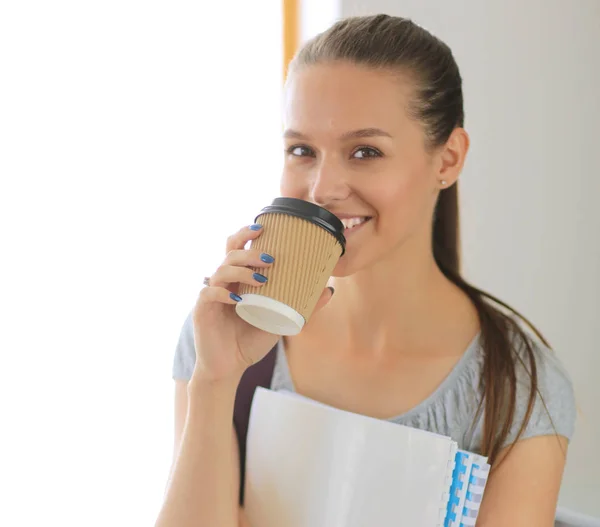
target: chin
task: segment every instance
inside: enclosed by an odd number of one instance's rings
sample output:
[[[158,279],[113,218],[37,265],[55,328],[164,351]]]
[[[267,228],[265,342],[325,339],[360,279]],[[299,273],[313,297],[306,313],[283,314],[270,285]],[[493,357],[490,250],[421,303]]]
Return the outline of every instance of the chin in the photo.
[[[391,258],[405,245],[406,238],[399,236],[398,238],[388,239],[378,239],[374,237],[370,239],[356,240],[350,240],[346,247],[346,252],[339,260],[332,273],[332,277],[342,278],[350,276],[373,267],[384,260]]]
[[[346,253],[339,260],[332,273],[333,277],[341,278],[350,276],[369,267],[374,263],[375,259],[370,259],[366,262],[361,256],[361,254],[357,254],[351,249],[347,249]],[[362,250],[360,253],[365,254]]]

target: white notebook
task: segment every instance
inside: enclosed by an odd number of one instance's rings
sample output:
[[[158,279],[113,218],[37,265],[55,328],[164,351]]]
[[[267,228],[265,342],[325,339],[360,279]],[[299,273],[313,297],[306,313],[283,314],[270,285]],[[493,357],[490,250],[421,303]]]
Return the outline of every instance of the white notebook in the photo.
[[[251,525],[259,527],[434,527],[452,525],[447,520],[448,508],[462,512],[466,505],[462,496],[467,491],[458,492],[461,510],[449,505],[458,446],[450,438],[429,432],[336,409],[287,391],[273,391],[258,387],[253,399],[247,440],[245,494],[245,509]]]

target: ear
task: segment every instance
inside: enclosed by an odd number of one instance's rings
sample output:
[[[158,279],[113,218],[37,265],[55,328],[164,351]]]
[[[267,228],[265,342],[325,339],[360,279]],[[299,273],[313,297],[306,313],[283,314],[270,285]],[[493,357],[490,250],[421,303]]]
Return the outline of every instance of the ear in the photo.
[[[455,128],[448,139],[446,143],[440,150],[438,156],[437,170],[436,171],[437,184],[439,188],[448,188],[456,182],[462,170],[470,144],[470,139],[468,133],[462,128]]]

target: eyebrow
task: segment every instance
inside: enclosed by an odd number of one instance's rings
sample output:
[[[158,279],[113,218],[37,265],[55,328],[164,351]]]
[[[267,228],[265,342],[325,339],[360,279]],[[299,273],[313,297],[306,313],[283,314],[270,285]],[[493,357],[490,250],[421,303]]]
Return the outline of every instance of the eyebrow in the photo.
[[[382,137],[387,137],[392,138],[391,134],[379,128],[365,128],[347,132],[341,135],[339,139],[343,141],[346,140],[359,138]],[[298,131],[291,129],[289,129],[284,132],[283,137],[297,139],[306,140],[309,138]]]

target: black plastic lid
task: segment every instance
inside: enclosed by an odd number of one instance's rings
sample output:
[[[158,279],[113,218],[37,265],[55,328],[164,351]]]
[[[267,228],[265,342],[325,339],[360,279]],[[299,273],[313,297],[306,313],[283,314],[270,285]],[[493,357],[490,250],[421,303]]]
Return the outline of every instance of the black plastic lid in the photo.
[[[272,204],[262,209],[257,218],[261,215],[267,213],[281,213],[299,217],[312,222],[323,228],[336,237],[342,248],[342,256],[345,252],[346,240],[343,233],[345,228],[343,224],[339,218],[325,209],[315,204],[300,199],[280,197],[275,199]]]

